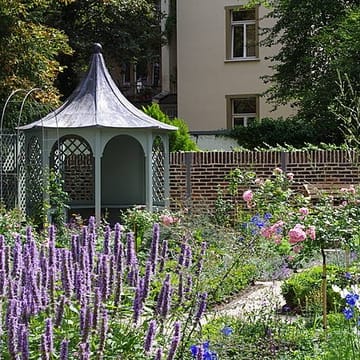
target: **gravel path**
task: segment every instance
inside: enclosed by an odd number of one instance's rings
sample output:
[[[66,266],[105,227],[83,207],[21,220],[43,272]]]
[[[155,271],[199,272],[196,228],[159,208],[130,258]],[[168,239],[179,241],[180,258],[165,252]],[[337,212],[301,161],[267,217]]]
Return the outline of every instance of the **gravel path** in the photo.
[[[257,282],[238,297],[230,302],[215,308],[213,315],[216,316],[222,315],[239,316],[243,316],[247,314],[253,313],[264,308],[275,311],[281,308],[285,303],[285,302],[281,294],[281,281],[272,281],[270,282]]]

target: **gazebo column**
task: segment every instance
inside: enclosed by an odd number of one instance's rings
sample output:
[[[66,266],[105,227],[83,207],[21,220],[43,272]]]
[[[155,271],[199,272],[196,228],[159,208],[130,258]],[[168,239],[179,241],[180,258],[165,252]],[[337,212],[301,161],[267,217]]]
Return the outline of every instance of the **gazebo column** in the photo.
[[[170,184],[169,180],[170,176],[169,153],[169,146],[168,135],[164,135],[163,137],[164,155],[164,190],[163,188],[164,194],[164,198],[165,208],[168,208],[170,204]]]
[[[152,211],[153,209],[153,176],[152,155],[152,141],[153,143],[152,134],[148,137],[146,153],[145,155],[146,157],[146,170],[145,168],[146,177],[145,175],[146,181],[146,206],[148,211]]]
[[[94,155],[95,161],[95,216],[97,223],[100,223],[101,219],[101,159],[102,155],[101,146],[101,140],[99,132],[96,133],[95,146],[95,151]]]

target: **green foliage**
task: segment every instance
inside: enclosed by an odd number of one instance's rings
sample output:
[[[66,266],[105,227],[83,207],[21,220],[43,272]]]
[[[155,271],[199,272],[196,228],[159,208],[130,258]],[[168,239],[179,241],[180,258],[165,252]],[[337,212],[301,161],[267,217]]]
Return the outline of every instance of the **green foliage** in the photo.
[[[154,103],[146,107],[143,107],[143,111],[148,115],[152,117],[157,120],[170,125],[176,126],[178,129],[175,131],[171,132],[170,137],[169,143],[171,152],[182,151],[197,151],[198,149],[196,145],[192,140],[189,133],[189,129],[187,125],[184,120],[178,118],[170,119],[166,114],[162,112],[159,105]]]
[[[40,102],[42,104],[53,105],[58,104],[59,93],[53,84],[57,76],[63,69],[58,60],[59,53],[70,54],[71,50],[68,44],[66,35],[62,31],[55,28],[47,23],[48,14],[51,13],[54,1],[40,0],[32,0],[26,1],[18,0],[12,1],[0,0],[0,37],[2,45],[0,52],[0,80],[2,85],[0,91],[0,103],[4,104],[6,99],[13,90],[20,89],[28,90],[41,87],[42,91],[33,92],[34,97],[29,98],[30,106],[24,108],[24,118],[32,116],[26,112],[31,112],[31,108]],[[5,127],[14,128],[17,124],[16,112],[18,103],[10,103],[9,108],[10,116],[5,116]],[[20,99],[22,100],[26,93],[22,92]],[[13,99],[19,98],[20,93]]]
[[[299,312],[319,310],[321,311],[322,307],[322,280],[323,270],[322,266],[315,266],[311,268],[303,270],[302,272],[293,274],[289,279],[285,280],[281,287],[282,293],[287,305],[294,311]],[[341,300],[339,295],[332,290],[332,285],[344,283],[345,277],[345,273],[344,268],[333,265],[327,265],[327,307],[328,311],[339,311]]]
[[[333,129],[339,122],[330,109],[339,93],[339,89],[335,85],[339,71],[342,77],[346,74],[350,77],[358,90],[360,82],[358,54],[360,49],[359,40],[359,6],[358,1],[329,0],[325,2],[321,0],[311,0],[291,1],[284,0],[280,1],[270,1],[271,9],[269,16],[275,18],[276,24],[265,31],[265,39],[261,44],[267,46],[280,45],[278,53],[271,57],[273,74],[265,77],[265,81],[271,84],[267,94],[275,104],[294,103],[299,112],[299,118],[312,122],[321,133],[333,138],[332,143],[336,141],[338,135]],[[347,104],[351,103],[351,98],[347,96]]]
[[[0,234],[4,236],[6,243],[11,244],[13,243],[17,234],[25,234],[24,223],[25,225],[26,220],[24,215],[20,209],[16,208],[7,211],[4,207],[0,206]]]
[[[339,131],[336,123],[326,124],[326,127],[321,124],[314,123],[307,120],[304,120],[299,117],[285,119],[281,118],[276,119],[266,118],[252,122],[247,127],[241,126],[236,127],[230,131],[229,136],[235,139],[241,147],[252,150],[256,148],[267,146],[268,147],[284,147],[303,148],[308,144],[315,146],[324,143],[332,143],[341,144],[345,140]],[[336,138],[332,135],[336,133]]]

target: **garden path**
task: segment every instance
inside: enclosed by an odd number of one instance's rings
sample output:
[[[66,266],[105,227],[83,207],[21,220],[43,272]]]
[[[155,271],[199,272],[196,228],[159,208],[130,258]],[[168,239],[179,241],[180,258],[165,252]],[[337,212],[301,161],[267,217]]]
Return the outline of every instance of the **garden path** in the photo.
[[[263,309],[267,312],[275,312],[285,305],[285,301],[281,294],[281,287],[282,281],[267,281],[265,282],[259,281],[247,289],[233,300],[226,304],[219,305],[214,311],[213,316],[227,315],[240,317],[259,312]]]

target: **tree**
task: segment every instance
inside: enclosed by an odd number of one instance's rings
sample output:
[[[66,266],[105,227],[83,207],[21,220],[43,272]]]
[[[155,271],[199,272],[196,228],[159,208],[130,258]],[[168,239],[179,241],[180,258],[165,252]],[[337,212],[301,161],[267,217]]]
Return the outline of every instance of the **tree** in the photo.
[[[34,88],[39,88],[43,90],[32,93],[36,99],[27,101],[27,108],[24,112],[24,120],[29,115],[35,104],[41,103],[49,105],[56,105],[59,101],[59,92],[54,86],[54,81],[62,68],[57,58],[60,53],[71,54],[71,49],[68,45],[66,35],[61,31],[46,24],[46,15],[52,8],[54,1],[58,2],[66,0],[15,0],[11,1],[5,0],[0,0],[0,39],[2,45],[0,51],[0,101],[3,105],[11,92],[17,89],[25,89],[17,94],[22,95],[18,100],[22,100],[26,92]],[[4,119],[4,126],[10,128],[16,126],[19,103],[9,103],[7,115]]]
[[[124,64],[137,64],[143,63],[145,67],[149,63],[160,60],[161,35],[160,26],[160,10],[157,5],[158,0],[74,0],[67,4],[63,3],[59,5],[58,9],[49,20],[51,24],[65,32],[69,38],[69,42],[75,53],[70,57],[63,57],[62,61],[68,65],[68,76],[60,78],[58,83],[65,95],[70,95],[78,80],[77,76],[87,67],[92,48],[92,43],[97,42],[102,44],[103,52],[111,73],[113,69],[121,69]]]
[[[343,139],[337,128],[339,124],[339,120],[330,109],[335,103],[340,90],[336,84],[338,80],[338,71],[342,77],[348,76],[356,92],[360,86],[360,6],[358,0],[275,0],[269,1],[271,9],[269,16],[277,20],[274,27],[264,30],[265,38],[261,44],[269,46],[281,45],[280,51],[271,58],[274,73],[263,78],[270,86],[267,94],[270,100],[276,104],[292,103],[299,109],[298,117],[313,123],[322,141],[338,143]],[[349,104],[352,99],[347,99]]]

